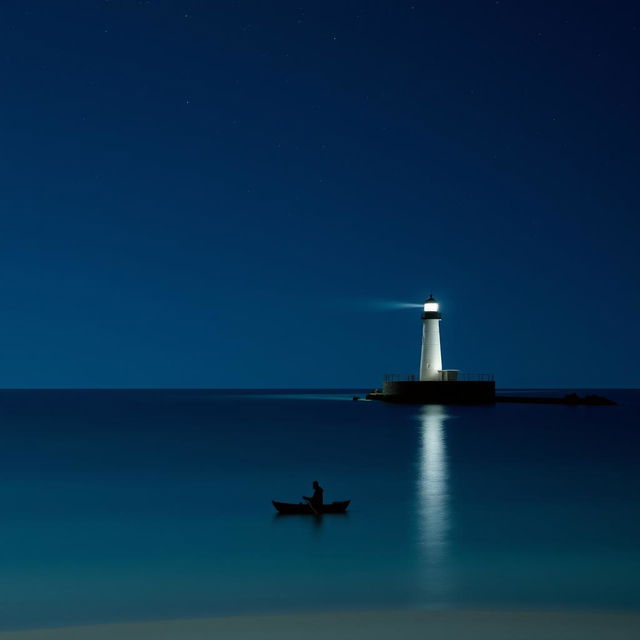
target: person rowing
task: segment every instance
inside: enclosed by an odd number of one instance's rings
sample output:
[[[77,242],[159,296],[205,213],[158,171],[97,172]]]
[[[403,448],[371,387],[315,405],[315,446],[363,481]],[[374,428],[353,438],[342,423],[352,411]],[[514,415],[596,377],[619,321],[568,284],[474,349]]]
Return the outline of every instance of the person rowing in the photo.
[[[319,484],[317,480],[314,480],[312,485],[314,492],[312,497],[303,496],[303,499],[309,503],[314,511],[321,513],[323,508],[323,496],[324,490]]]

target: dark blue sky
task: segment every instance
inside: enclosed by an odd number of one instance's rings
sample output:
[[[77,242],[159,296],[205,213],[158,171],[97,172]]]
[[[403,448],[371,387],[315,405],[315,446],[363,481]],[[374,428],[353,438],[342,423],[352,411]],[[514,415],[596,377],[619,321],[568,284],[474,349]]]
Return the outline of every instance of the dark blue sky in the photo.
[[[441,302],[444,366],[495,373],[499,386],[640,386],[639,295],[639,15],[636,2],[340,2],[5,0],[0,5],[0,148],[1,386],[174,386],[251,387],[376,385],[386,371],[411,372],[418,368],[421,325],[418,310],[382,311],[376,301],[421,301],[432,291]]]

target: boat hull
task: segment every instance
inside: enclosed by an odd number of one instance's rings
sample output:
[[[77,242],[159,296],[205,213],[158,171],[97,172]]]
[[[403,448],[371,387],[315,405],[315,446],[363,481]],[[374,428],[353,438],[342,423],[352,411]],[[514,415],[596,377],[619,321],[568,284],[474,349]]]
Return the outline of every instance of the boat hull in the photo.
[[[272,501],[272,503],[275,508],[280,514],[293,515],[316,515],[316,512],[312,509],[308,503],[285,503],[276,501]],[[318,514],[330,514],[345,513],[350,503],[350,499],[346,501],[341,501],[324,504]]]

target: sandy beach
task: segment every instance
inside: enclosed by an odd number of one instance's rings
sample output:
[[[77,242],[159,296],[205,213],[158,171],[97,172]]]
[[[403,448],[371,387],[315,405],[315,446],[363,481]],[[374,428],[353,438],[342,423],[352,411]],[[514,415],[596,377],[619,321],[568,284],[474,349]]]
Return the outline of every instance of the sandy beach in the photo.
[[[18,631],[0,633],[0,640],[104,640],[109,639],[130,640],[202,640],[206,638],[217,638],[251,640],[302,638],[309,639],[331,638],[336,640],[360,638],[377,639],[396,637],[407,639],[436,638],[446,640],[539,640],[543,638],[547,640],[631,640],[640,634],[640,614],[632,613],[544,612],[468,611],[406,611],[245,616],[145,622]]]

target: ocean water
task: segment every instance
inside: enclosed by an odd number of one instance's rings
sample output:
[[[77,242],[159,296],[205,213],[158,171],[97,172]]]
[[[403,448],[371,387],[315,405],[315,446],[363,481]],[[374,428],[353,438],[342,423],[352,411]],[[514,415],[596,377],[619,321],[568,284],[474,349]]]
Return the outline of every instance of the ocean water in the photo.
[[[613,390],[602,392],[620,403],[612,408],[509,404],[486,407],[397,406],[350,400],[359,391],[273,392],[182,390],[25,391],[0,390],[0,629],[7,629],[249,613],[402,608],[480,608],[640,610],[640,391]],[[299,501],[315,478],[325,487],[325,500],[353,499],[348,514],[321,518],[276,516],[270,500]]]

